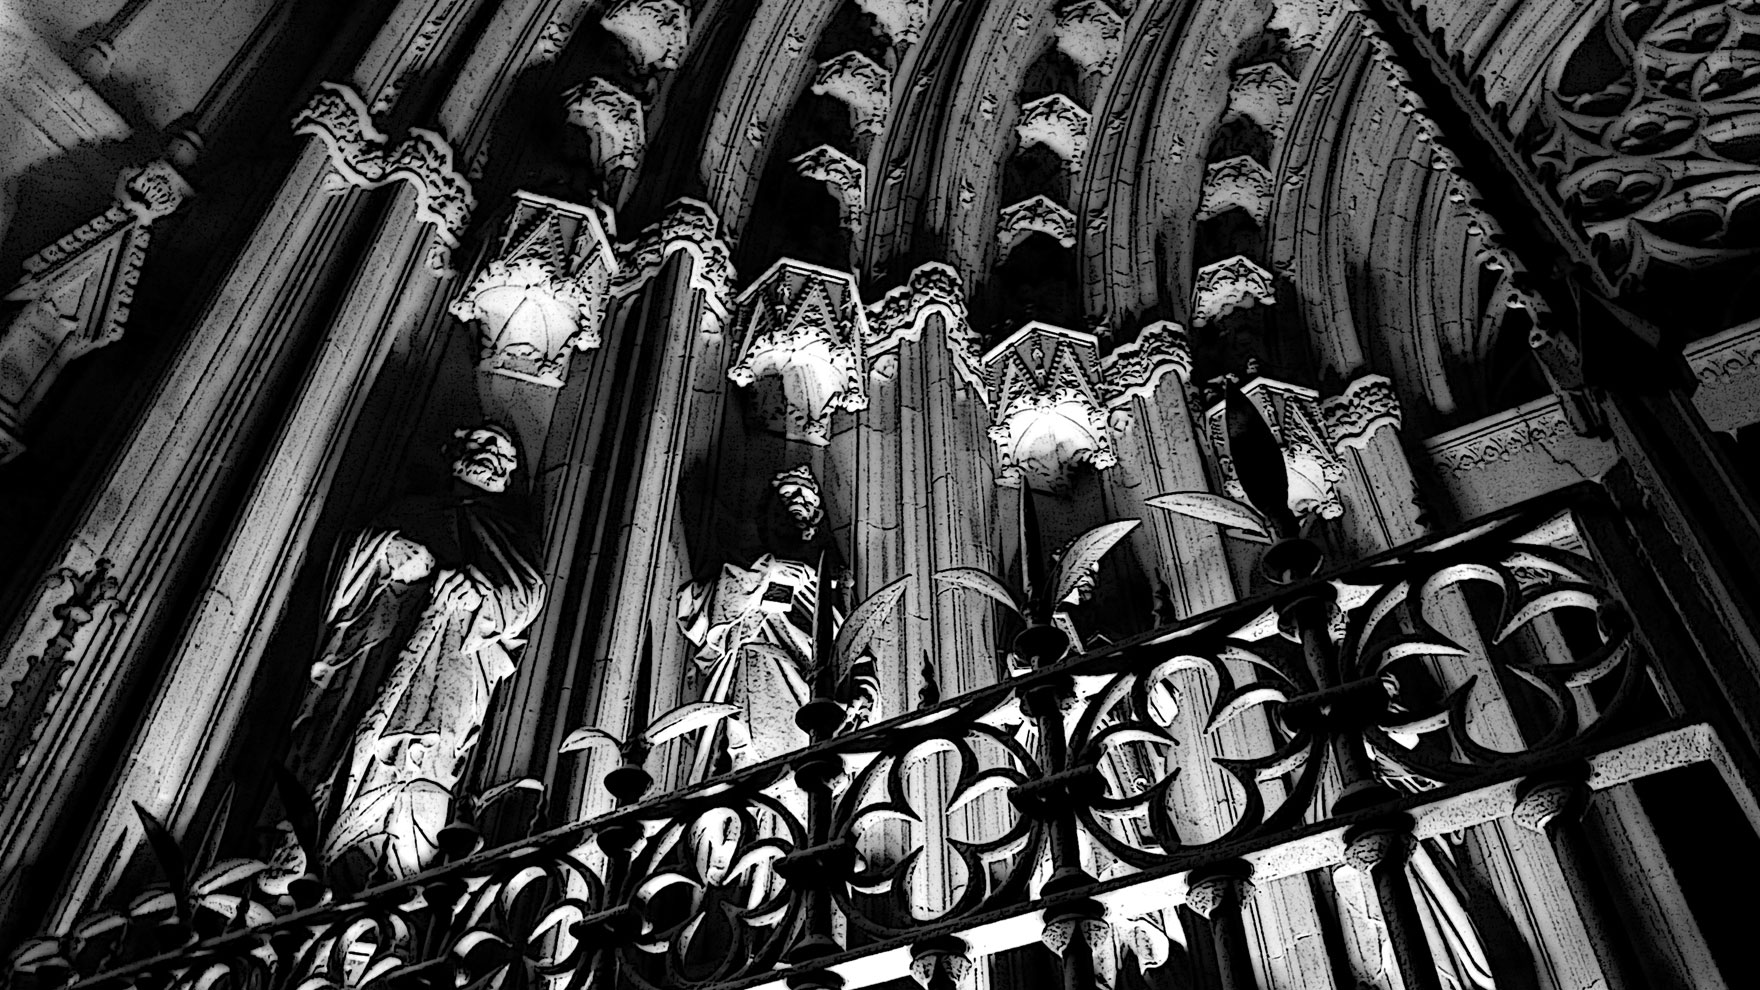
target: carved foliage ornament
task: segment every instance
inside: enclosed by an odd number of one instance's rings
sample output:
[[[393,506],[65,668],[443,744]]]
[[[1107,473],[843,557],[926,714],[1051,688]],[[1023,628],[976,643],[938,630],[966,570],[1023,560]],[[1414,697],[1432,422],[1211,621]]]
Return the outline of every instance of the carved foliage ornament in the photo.
[[[1322,401],[1321,410],[1327,430],[1334,443],[1341,447],[1366,448],[1372,435],[1383,427],[1398,430],[1402,422],[1401,404],[1390,380],[1381,375],[1365,375],[1351,382],[1340,396],[1329,397]]]
[[[1288,480],[1288,507],[1303,524],[1313,517],[1332,520],[1344,514],[1336,487],[1345,478],[1345,470],[1328,434],[1316,391],[1264,378],[1256,378],[1242,386],[1241,392],[1257,406],[1281,448]],[[1212,462],[1228,496],[1246,502],[1246,495],[1229,454],[1225,403],[1218,402],[1205,412],[1205,435]]]
[[[1039,232],[1055,238],[1062,247],[1072,248],[1076,241],[1076,219],[1071,211],[1042,194],[1006,207],[1000,211],[997,236],[1002,255],[1006,256],[1032,233]]]
[[[686,251],[693,256],[692,284],[704,292],[706,307],[719,318],[725,318],[734,274],[729,247],[721,235],[720,221],[710,206],[698,200],[681,198],[670,205],[660,221],[642,230],[635,241],[621,247],[622,262],[612,282],[612,295],[621,296],[636,292],[658,273],[669,255],[676,251]]]
[[[647,72],[658,70],[670,71],[677,68],[688,44],[690,21],[688,10],[675,0],[623,0],[601,19],[601,25],[611,34],[620,40],[640,71]]]
[[[770,430],[792,439],[816,445],[828,444],[833,410],[857,411],[867,407],[865,384],[867,323],[853,275],[789,259],[781,259],[754,282],[736,301],[735,321],[741,335],[740,355],[727,374],[736,384],[752,389],[756,416]]]
[[[1102,0],[1083,0],[1058,11],[1055,31],[1058,49],[1084,70],[1086,74],[1109,73],[1116,64],[1121,49],[1124,19]]]
[[[1065,162],[1066,171],[1074,172],[1079,170],[1088,143],[1089,113],[1063,94],[1055,93],[1022,105],[1016,130],[1021,149],[1043,144]]]
[[[552,387],[562,386],[571,350],[587,350],[600,346],[600,330],[612,278],[620,265],[611,245],[610,211],[601,204],[581,206],[522,191],[515,194],[513,209],[491,254],[481,261],[474,279],[449,309],[457,318],[479,324],[479,367],[484,371]]]
[[[1607,4],[1603,21],[1574,48],[1561,51],[1553,68],[1544,111],[1527,137],[1534,142],[1533,156],[1545,170],[1556,170],[1567,212],[1582,223],[1592,237],[1604,270],[1617,281],[1641,278],[1652,259],[1691,268],[1760,250],[1760,225],[1754,205],[1760,197],[1760,31],[1760,10],[1749,0],[1700,3],[1624,0]]]
[[[1170,372],[1177,374],[1183,381],[1189,381],[1192,369],[1192,356],[1186,332],[1177,324],[1165,320],[1145,326],[1135,341],[1117,347],[1103,362],[1105,374],[1105,393],[1109,403],[1116,406],[1135,396],[1153,401],[1155,390],[1162,376]]]
[[[893,352],[903,340],[919,340],[928,318],[937,314],[942,317],[947,346],[955,371],[978,396],[986,401],[987,393],[978,351],[978,336],[969,324],[962,280],[957,270],[943,263],[929,262],[913,270],[906,285],[890,290],[880,301],[868,306],[869,335],[867,349],[870,358]]]
[[[1195,283],[1192,320],[1195,327],[1202,327],[1238,309],[1259,305],[1271,305],[1276,302],[1274,277],[1244,256],[1238,255],[1200,268]]]
[[[818,146],[789,161],[803,177],[824,182],[831,193],[838,201],[842,225],[854,234],[862,230],[865,211],[865,169],[861,164],[830,145]]]
[[[594,166],[604,175],[634,169],[640,160],[646,140],[643,111],[639,101],[603,78],[593,77],[584,84],[571,88],[563,96],[569,123],[582,128],[591,136]]]
[[[1033,488],[1060,493],[1068,490],[1080,465],[1086,464],[1101,470],[1112,466],[1117,460],[1107,423],[1108,415],[1102,401],[1103,378],[1098,357],[1098,342],[1092,335],[1035,322],[1027,325],[993,348],[983,360],[991,407],[990,437],[998,448],[998,485],[1017,488],[1024,482]]]
[[[455,248],[476,204],[469,181],[454,168],[452,150],[444,137],[433,131],[411,127],[408,138],[395,145],[375,127],[365,104],[351,87],[323,81],[309,103],[293,119],[294,134],[318,136],[329,149],[333,188],[340,189],[350,186],[371,189],[402,181],[415,190],[418,219],[435,224],[436,244],[428,259],[431,271],[450,275],[450,250]]]
[[[24,450],[19,437],[23,424],[69,362],[121,338],[154,222],[176,211],[193,190],[169,163],[161,160],[121,173],[114,203],[104,212],[24,261],[25,274],[4,296],[5,301],[25,305],[0,335],[0,464]]]
[[[852,127],[857,135],[877,135],[881,132],[890,109],[891,73],[860,52],[848,51],[833,58],[823,64],[811,87],[812,94],[831,96],[846,104],[850,109]]]

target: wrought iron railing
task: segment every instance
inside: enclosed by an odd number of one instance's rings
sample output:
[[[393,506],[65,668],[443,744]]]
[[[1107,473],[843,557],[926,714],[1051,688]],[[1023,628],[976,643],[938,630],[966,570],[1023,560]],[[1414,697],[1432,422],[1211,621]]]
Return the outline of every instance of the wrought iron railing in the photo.
[[[1227,986],[1251,986],[1240,907],[1256,883],[1348,862],[1367,871],[1409,987],[1439,986],[1401,856],[1415,841],[1507,817],[1556,833],[1592,791],[1693,762],[1720,761],[1723,741],[1692,713],[1631,704],[1668,675],[1647,661],[1612,577],[1576,546],[1573,519],[1607,509],[1586,485],[1480,521],[1459,531],[1327,573],[1312,542],[1285,538],[1266,553],[1270,591],[1182,623],[1066,661],[1064,634],[1037,620],[1014,642],[1030,673],[843,736],[830,736],[831,719],[802,714],[814,741],[801,752],[641,801],[639,779],[611,813],[453,860],[410,879],[302,905],[259,889],[260,863],[230,860],[188,883],[85,918],[64,936],[33,940],[13,954],[15,986],[213,990],[314,990],[321,987],[860,987],[914,974],[927,986],[949,986],[974,959],[1042,939],[1061,955],[1066,986],[1093,985],[1093,946],[1107,930],[1185,904],[1209,916]],[[1179,809],[1201,804],[1221,818],[1202,832]]]

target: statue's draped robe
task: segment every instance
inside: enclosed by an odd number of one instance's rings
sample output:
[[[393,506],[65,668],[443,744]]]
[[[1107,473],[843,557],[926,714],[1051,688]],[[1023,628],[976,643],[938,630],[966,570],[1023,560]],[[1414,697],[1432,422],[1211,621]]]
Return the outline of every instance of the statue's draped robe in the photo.
[[[418,872],[434,860],[438,832],[450,818],[453,795],[479,731],[495,686],[514,671],[512,653],[542,606],[545,588],[536,557],[521,528],[494,506],[494,495],[409,499],[359,535],[337,563],[327,616],[327,635],[322,655],[311,669],[312,684],[294,726],[291,770],[315,786],[324,831],[322,859],[328,867],[353,849],[400,877]],[[482,600],[473,609],[447,603],[446,587],[455,575],[466,575]],[[333,743],[348,734],[340,752]]]

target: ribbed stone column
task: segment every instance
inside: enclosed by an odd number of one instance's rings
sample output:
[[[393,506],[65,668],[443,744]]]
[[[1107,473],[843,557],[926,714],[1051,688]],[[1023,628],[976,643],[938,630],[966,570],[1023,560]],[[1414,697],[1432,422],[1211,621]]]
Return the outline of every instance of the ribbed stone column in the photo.
[[[439,318],[446,284],[433,276],[472,206],[468,185],[451,167],[450,150],[433,131],[409,138],[430,145],[427,170],[403,176],[332,322],[290,401],[209,576],[159,674],[125,757],[99,802],[49,923],[63,923],[104,895],[133,860],[143,836],[132,805],[141,804],[179,834],[188,829],[249,699],[255,669],[264,656],[314,526],[374,379],[396,340]],[[83,522],[73,553],[95,551],[85,532],[98,530],[104,555],[154,548],[129,562],[120,595],[156,624],[181,561],[165,542],[193,540],[192,526],[230,466],[219,452],[243,446],[259,402],[278,395],[264,377],[282,371],[312,280],[320,275],[356,205],[354,193],[338,201],[325,189],[328,172],[363,186],[384,185],[373,173],[374,156],[389,142],[364,116],[365,102],[349,88],[326,84],[300,120],[324,141],[309,144],[245,254],[187,341],[171,375]],[[467,157],[485,139],[526,51],[564,0],[527,0],[498,8],[486,44],[466,56],[438,121]],[[65,734],[39,744],[30,757],[61,764],[63,772],[25,781],[7,804],[48,802],[97,738],[90,720],[116,701],[114,677],[74,696],[79,706],[50,715]],[[129,623],[75,661],[127,670],[147,643],[142,626]],[[437,4],[409,3],[385,32],[431,18]],[[381,79],[387,65],[366,62],[356,76]],[[390,61],[393,47],[374,45],[369,54]],[[29,845],[18,842],[8,854],[28,855]],[[52,802],[37,823],[54,821]]]

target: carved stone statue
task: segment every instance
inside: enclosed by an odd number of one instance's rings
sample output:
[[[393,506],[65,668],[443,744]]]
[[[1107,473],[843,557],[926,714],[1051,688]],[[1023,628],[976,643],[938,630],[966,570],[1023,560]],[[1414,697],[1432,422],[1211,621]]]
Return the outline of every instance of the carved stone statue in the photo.
[[[685,585],[678,594],[677,620],[686,638],[698,648],[693,661],[703,680],[701,700],[741,705],[744,712],[725,723],[721,747],[706,739],[693,764],[698,778],[718,771],[717,760],[724,753],[732,768],[753,764],[805,746],[808,738],[794,723],[795,712],[812,697],[809,677],[813,663],[813,624],[818,598],[818,576],[815,565],[766,552],[747,566],[726,562],[714,578]],[[779,474],[770,482],[783,511],[797,529],[802,547],[814,537],[824,517],[818,485],[807,468],[799,467]],[[847,672],[840,692],[849,712],[842,731],[853,729],[875,716],[877,693],[872,661],[863,657]],[[841,622],[841,614],[834,611],[834,623]]]
[[[382,867],[396,878],[411,875],[430,865],[437,851],[436,838],[449,819],[454,794],[496,685],[514,671],[513,653],[544,602],[545,585],[528,534],[499,503],[518,460],[514,442],[502,428],[488,424],[456,433],[452,492],[403,501],[359,534],[341,557],[333,576],[322,654],[311,669],[311,685],[294,725],[290,769],[303,780],[321,780],[314,788],[320,819],[323,864],[307,864],[313,872],[345,865],[353,871]],[[333,739],[342,732],[351,733],[338,754]]]

